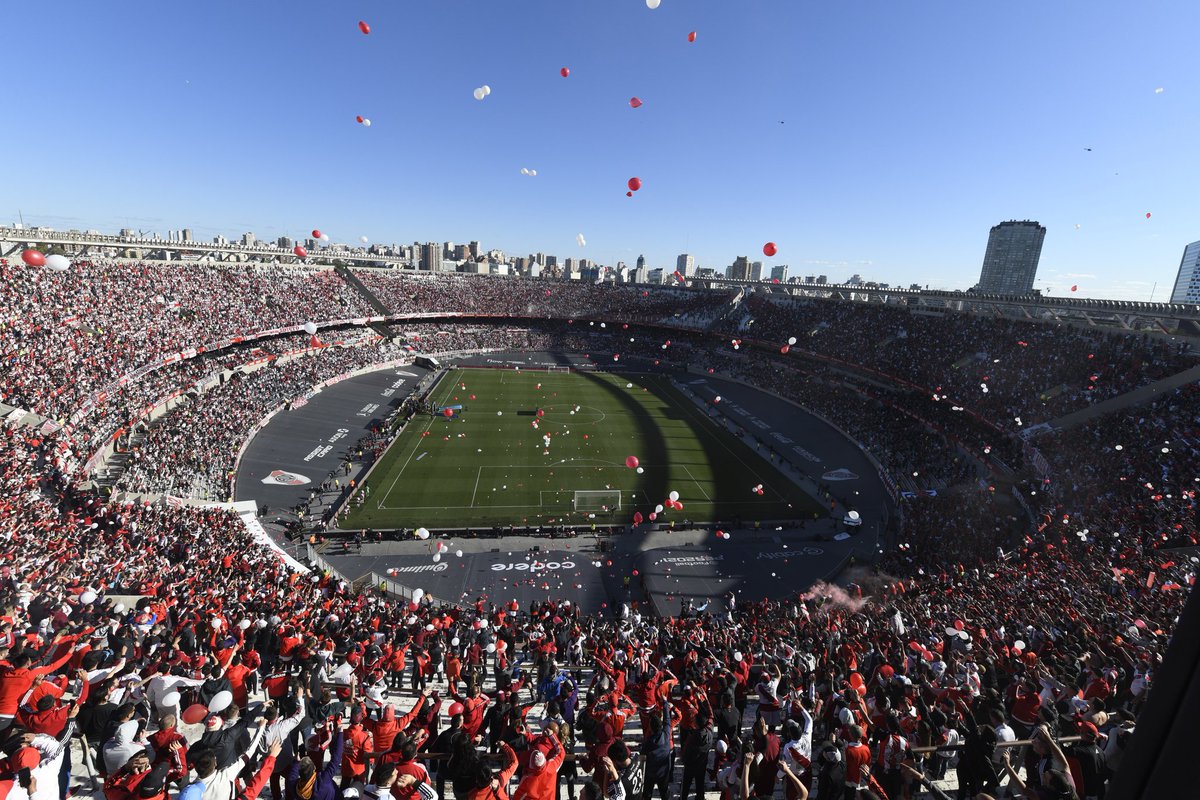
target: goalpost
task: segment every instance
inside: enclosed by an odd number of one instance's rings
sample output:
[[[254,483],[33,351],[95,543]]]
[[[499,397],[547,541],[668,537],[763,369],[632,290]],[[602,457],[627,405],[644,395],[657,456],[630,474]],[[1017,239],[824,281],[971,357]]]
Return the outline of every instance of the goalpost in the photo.
[[[575,490],[572,503],[575,511],[588,512],[621,511],[622,492],[618,490]]]
[[[545,368],[547,372],[565,372],[569,373],[571,370],[571,366],[556,365],[552,365]]]

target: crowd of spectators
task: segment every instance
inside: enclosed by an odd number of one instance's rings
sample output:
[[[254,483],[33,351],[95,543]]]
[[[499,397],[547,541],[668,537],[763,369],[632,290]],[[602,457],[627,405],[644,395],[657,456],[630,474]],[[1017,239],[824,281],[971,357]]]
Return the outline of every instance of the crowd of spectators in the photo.
[[[298,399],[318,384],[352,370],[400,358],[410,353],[403,341],[383,340],[352,347],[325,347],[280,363],[282,359],[272,360],[258,370],[238,374],[174,408],[150,424],[145,439],[132,449],[130,463],[115,485],[117,489],[142,493],[163,493],[224,502],[230,499],[230,485],[237,452],[254,427],[269,413],[289,401]]]
[[[649,619],[627,604],[604,616],[583,617],[561,596],[522,607],[485,596],[452,607],[427,596],[412,603],[356,591],[333,576],[296,574],[225,510],[103,503],[41,469],[46,442],[6,425],[0,455],[4,494],[0,535],[11,547],[0,577],[0,734],[11,793],[62,798],[63,743],[85,733],[68,757],[94,762],[110,800],[204,795],[289,798],[420,795],[553,797],[563,789],[589,798],[670,795],[712,785],[729,797],[915,797],[954,767],[963,796],[1001,797],[1000,784],[1025,797],[1099,797],[1131,738],[1178,615],[1194,563],[1163,564],[1164,556],[1132,536],[1113,576],[1110,554],[1085,542],[1036,540],[1006,558],[954,563],[955,541],[942,544],[941,565],[907,571],[901,558],[845,591],[825,587],[780,603],[728,597],[719,609],[672,619]],[[108,598],[117,593],[143,596],[125,605]],[[1033,744],[1009,749],[1004,742],[1028,738]]]
[[[692,328],[702,328],[730,309],[734,292],[693,291],[680,288],[574,281],[527,280],[515,278],[451,274],[425,275],[372,270],[356,270],[355,274],[393,314],[441,312],[454,312],[512,317],[570,318],[577,317],[592,319],[605,317],[630,323],[645,322],[672,324]]]
[[[68,272],[35,271],[19,263],[0,265],[0,354],[6,367],[0,379],[0,400],[56,420],[67,419],[89,395],[106,388],[139,367],[156,364],[175,353],[266,330],[301,325],[317,317],[327,320],[370,316],[369,304],[332,270],[280,265],[220,265],[178,262],[167,263],[78,260]]]
[[[1119,334],[1041,321],[1023,321],[950,312],[914,314],[905,307],[815,299],[781,300],[751,294],[740,313],[722,320],[726,334],[782,344],[794,337],[793,358],[814,354],[883,373],[987,416],[1009,431],[1052,419],[1197,365],[1196,358],[1185,342],[1169,342],[1144,334]]]
[[[1192,383],[1150,403],[1098,418],[1086,425],[1041,437],[1034,442],[1046,460],[1047,473],[1027,488],[1030,503],[1038,509],[1042,529],[1062,532],[1062,537],[1079,536],[1091,546],[1106,549],[1115,556],[1128,547],[1175,547],[1200,545],[1200,530],[1197,525],[1197,491],[1200,487],[1200,389]]]
[[[659,323],[682,302],[694,332],[722,319],[729,301],[581,286],[441,278],[370,275],[363,279],[389,305],[428,312],[447,302],[477,314],[614,317],[611,323],[401,323],[399,338],[353,347],[331,347],[232,379],[179,406],[151,429],[122,485],[126,488],[223,497],[236,448],[266,412],[336,374],[407,353],[486,348],[570,349],[607,364],[630,356],[729,371],[812,407],[869,444],[888,469],[927,472],[949,490],[909,504],[896,548],[847,590],[827,586],[779,603],[732,596],[677,619],[650,619],[628,604],[584,618],[566,597],[551,596],[523,609],[494,596],[445,605],[430,596],[400,602],[321,574],[303,574],[226,510],[104,500],[81,489],[55,466],[66,435],[0,423],[0,799],[65,800],[81,758],[100,771],[106,800],[254,800],[269,788],[276,800],[429,799],[438,793],[464,800],[552,800],[563,788],[588,800],[686,796],[714,783],[724,800],[883,797],[942,796],[938,779],[955,766],[960,797],[1100,798],[1129,741],[1196,574],[1197,561],[1163,548],[1197,544],[1195,493],[1200,393],[1193,388],[1037,441],[1042,474],[1020,491],[1041,518],[1028,526],[1004,494],[973,481],[973,468],[954,460],[952,443],[1004,452],[1016,466],[1015,445],[948,406],[986,374],[991,391],[973,406],[989,414],[1047,415],[1127,389],[1189,365],[1154,342],[994,320],[929,320],[892,310],[803,303],[782,310],[751,300],[753,337],[772,340],[863,364],[948,396],[948,401],[846,380],[826,369],[779,369],[779,358],[707,343],[700,334],[626,330],[618,321]],[[189,287],[179,266],[86,265],[62,278],[2,271],[4,399],[61,418],[92,391],[162,354],[231,334],[244,324],[266,327],[367,311],[335,274],[288,268],[219,267]],[[235,358],[165,372],[106,412],[98,436],[140,404],[252,355],[243,348]],[[1027,399],[1045,380],[1074,387],[1047,401]],[[927,451],[912,443],[927,422],[941,429]],[[1105,376],[1095,392],[1072,382],[1084,372]],[[244,304],[257,291],[267,312]]]

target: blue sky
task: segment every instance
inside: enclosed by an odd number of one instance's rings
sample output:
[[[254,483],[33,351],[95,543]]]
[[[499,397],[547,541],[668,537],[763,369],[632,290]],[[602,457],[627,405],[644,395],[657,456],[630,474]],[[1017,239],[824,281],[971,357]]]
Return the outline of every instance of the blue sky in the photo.
[[[201,235],[299,236],[316,227],[343,241],[481,240],[486,247],[631,262],[642,252],[657,267],[691,251],[702,266],[724,267],[741,254],[840,280],[856,272],[877,280],[964,289],[977,279],[989,227],[1005,219],[1037,219],[1049,228],[1038,278],[1058,296],[1077,283],[1080,296],[1116,297],[1166,300],[1185,243],[1200,239],[1200,73],[1195,58],[1200,2],[1109,0],[838,0],[664,0],[656,11],[640,0],[479,0],[120,2],[6,2],[0,18],[22,43],[10,53],[5,92],[10,118],[0,130],[0,219],[61,227],[191,229]],[[640,176],[645,187],[630,200],[624,184]],[[760,256],[766,240],[780,245],[773,260]],[[471,90],[486,83],[493,93],[480,103]],[[373,26],[369,37],[356,29],[359,18]]]

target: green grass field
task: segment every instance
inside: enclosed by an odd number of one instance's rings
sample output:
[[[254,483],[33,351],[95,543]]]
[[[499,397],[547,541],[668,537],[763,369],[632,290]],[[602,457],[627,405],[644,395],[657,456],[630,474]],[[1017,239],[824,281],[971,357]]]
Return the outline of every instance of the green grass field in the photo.
[[[675,490],[684,510],[669,510],[657,517],[660,522],[729,520],[740,515],[743,521],[810,518],[825,509],[759,455],[705,417],[705,413],[664,379],[655,376],[459,368],[446,374],[429,397],[439,405],[463,404],[462,415],[454,419],[422,416],[414,419],[383,456],[369,476],[367,501],[344,517],[341,528],[490,527],[496,525],[629,523],[635,510],[647,516]],[[576,490],[620,492],[618,510],[615,493],[591,501],[609,508],[576,509]],[[644,474],[624,466],[629,455],[637,456]],[[539,407],[545,412],[536,431],[531,424]],[[765,490],[761,497],[751,490],[760,482]],[[544,434],[550,434],[550,447],[543,446]]]

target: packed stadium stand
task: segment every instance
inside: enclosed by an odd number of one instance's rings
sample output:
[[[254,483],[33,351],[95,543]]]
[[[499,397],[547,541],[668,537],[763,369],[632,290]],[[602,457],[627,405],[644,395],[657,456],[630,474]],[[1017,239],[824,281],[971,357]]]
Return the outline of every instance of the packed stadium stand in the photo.
[[[950,313],[931,315],[830,300],[783,301],[740,292],[357,270],[352,281],[331,268],[100,262],[56,274],[0,265],[0,401],[9,409],[0,430],[0,536],[3,548],[0,627],[1,783],[17,798],[70,778],[73,791],[120,800],[158,798],[187,784],[186,799],[383,797],[506,798],[516,770],[515,798],[663,796],[844,797],[1015,795],[1020,783],[1048,787],[1042,797],[1100,797],[1130,744],[1196,576],[1200,395],[1193,384],[1081,425],[1032,438],[1022,432],[1195,367],[1195,354],[1179,340]],[[378,362],[478,349],[619,353],[725,375],[787,398],[836,424],[873,454],[895,482],[904,512],[886,553],[854,580],[780,601],[738,601],[719,612],[655,619],[633,601],[585,618],[565,595],[517,608],[497,597],[398,599],[299,563],[234,510],[200,501],[225,501],[239,448],[264,416],[323,381]]]

